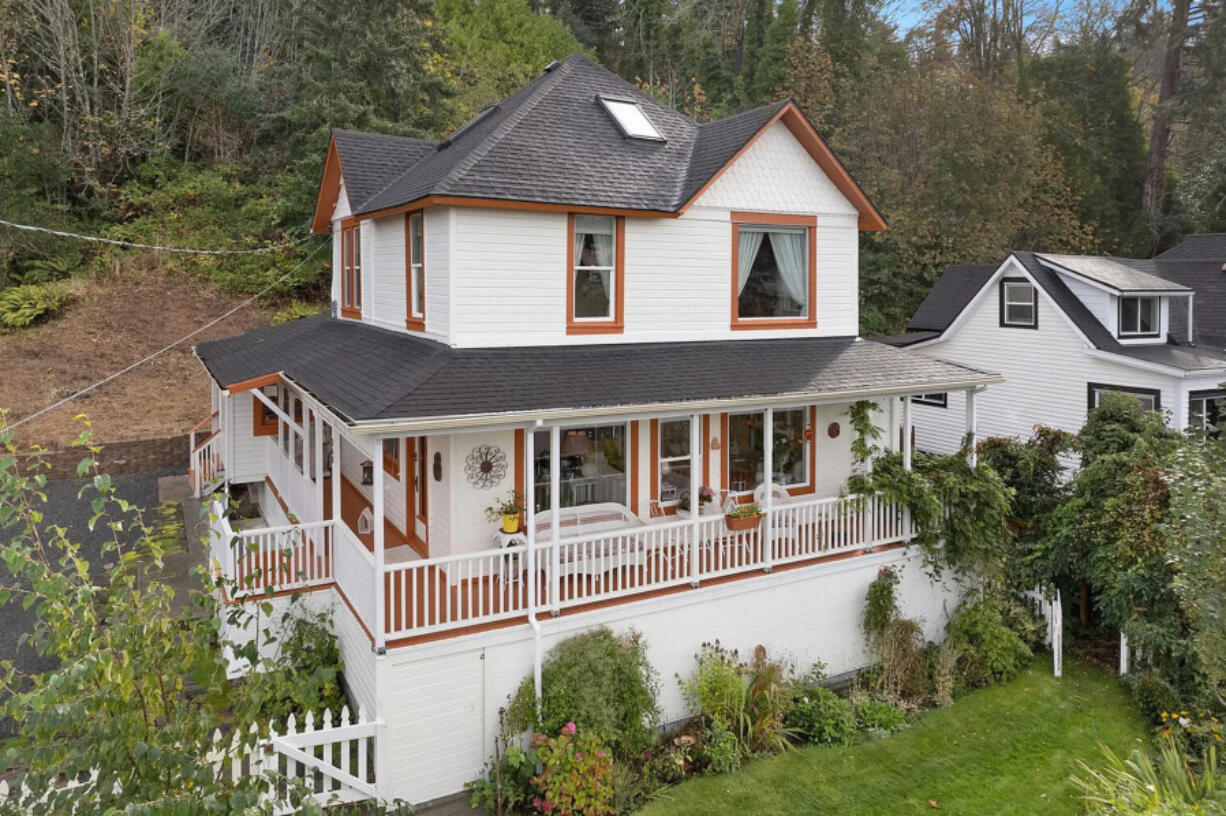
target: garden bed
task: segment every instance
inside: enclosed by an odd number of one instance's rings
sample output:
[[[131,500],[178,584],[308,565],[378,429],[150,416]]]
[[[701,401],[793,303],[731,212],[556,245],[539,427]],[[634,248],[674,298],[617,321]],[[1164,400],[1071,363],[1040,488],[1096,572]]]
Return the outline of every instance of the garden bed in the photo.
[[[774,758],[755,760],[733,774],[697,778],[659,793],[656,801],[641,812],[646,816],[673,816],[733,813],[808,814],[816,813],[881,814],[928,813],[934,809],[953,814],[1081,814],[1081,803],[1068,778],[1078,772],[1078,759],[1096,766],[1101,760],[1100,742],[1121,755],[1148,743],[1146,729],[1133,701],[1113,676],[1078,662],[1066,661],[1064,678],[1052,678],[1050,658],[1042,658],[1011,682],[967,694],[950,707],[922,713],[909,728],[893,736],[848,747],[808,747]]]

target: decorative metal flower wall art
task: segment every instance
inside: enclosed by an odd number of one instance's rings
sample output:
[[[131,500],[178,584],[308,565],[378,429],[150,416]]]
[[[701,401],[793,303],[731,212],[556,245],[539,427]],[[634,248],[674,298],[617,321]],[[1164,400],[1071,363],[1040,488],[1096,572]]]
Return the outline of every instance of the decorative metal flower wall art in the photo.
[[[469,482],[479,489],[489,489],[498,485],[504,478],[508,467],[505,453],[496,445],[482,444],[473,448],[466,458],[465,471],[466,477]]]

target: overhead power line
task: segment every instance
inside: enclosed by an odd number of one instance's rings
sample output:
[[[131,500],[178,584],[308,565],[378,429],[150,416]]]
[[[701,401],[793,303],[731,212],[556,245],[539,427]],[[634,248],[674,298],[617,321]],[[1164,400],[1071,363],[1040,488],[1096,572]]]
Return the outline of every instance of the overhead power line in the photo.
[[[150,250],[171,253],[207,255],[239,255],[278,252],[299,245],[315,236],[308,233],[305,237],[286,243],[264,247],[245,249],[202,249],[162,246],[81,234],[32,225],[22,224],[0,219],[0,225],[19,230],[47,234],[65,238],[112,245],[128,248]]]
[[[11,424],[8,428],[16,428],[38,417],[46,414],[108,383],[171,350],[239,311],[287,279],[304,266],[328,244],[324,244],[315,249],[292,269],[256,293],[224,313],[186,335],[114,373],[86,387]]]

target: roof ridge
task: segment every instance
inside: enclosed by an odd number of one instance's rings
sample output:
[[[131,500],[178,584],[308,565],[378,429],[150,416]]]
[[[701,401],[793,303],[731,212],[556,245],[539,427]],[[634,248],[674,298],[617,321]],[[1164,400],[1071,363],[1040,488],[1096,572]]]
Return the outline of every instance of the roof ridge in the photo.
[[[436,185],[437,189],[445,191],[450,184],[469,170],[476,161],[485,156],[533,109],[558,85],[560,77],[569,74],[582,55],[572,53],[555,67],[545,72],[541,84],[483,139],[472,147],[469,151]]]

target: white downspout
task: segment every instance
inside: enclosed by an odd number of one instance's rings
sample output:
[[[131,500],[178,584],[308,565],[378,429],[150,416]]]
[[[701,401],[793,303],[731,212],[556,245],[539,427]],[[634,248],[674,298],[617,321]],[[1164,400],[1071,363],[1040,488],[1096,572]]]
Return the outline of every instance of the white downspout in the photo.
[[[774,440],[773,427],[774,411],[773,407],[767,407],[764,412],[764,429],[763,482],[765,489],[763,510],[765,514],[765,520],[761,527],[764,565],[764,571],[768,573],[772,571],[773,513],[774,506],[773,497],[773,466],[773,450]]]
[[[538,578],[536,564],[535,481],[535,449],[535,429],[543,424],[539,419],[535,426],[530,426],[525,433],[525,459],[526,479],[525,513],[527,548],[526,558],[528,581],[528,597],[527,604],[528,622],[533,631],[533,675],[536,719],[539,724],[541,713],[542,687],[542,649],[541,628],[536,616]]]

